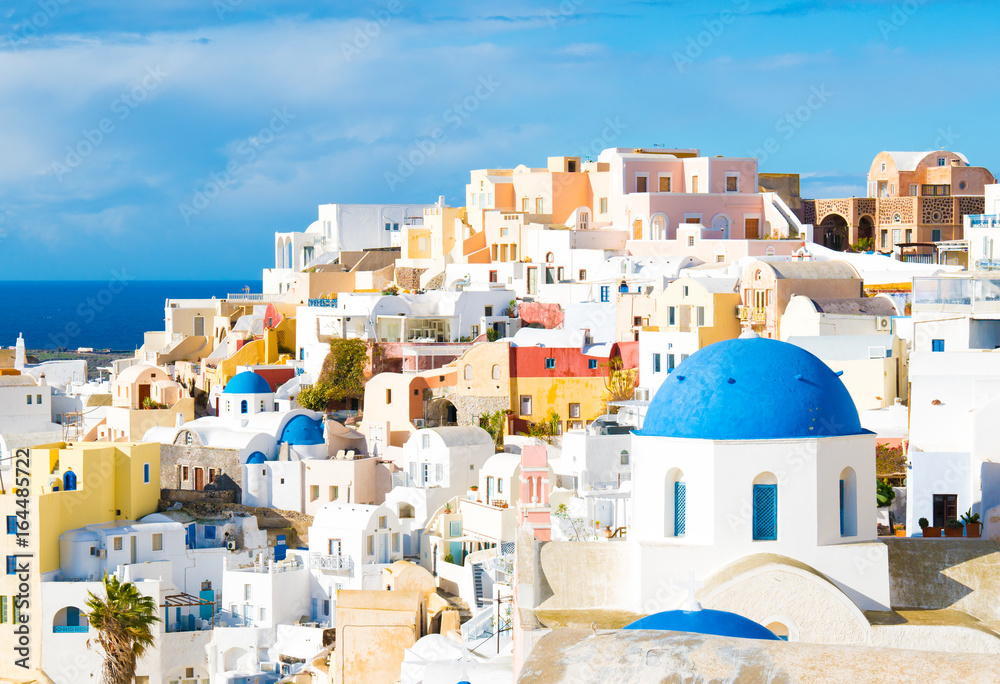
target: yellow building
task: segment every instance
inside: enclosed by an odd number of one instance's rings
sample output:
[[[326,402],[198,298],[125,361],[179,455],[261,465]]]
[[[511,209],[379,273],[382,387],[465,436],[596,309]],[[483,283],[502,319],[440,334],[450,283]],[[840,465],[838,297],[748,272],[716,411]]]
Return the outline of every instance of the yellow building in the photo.
[[[274,329],[265,329],[261,338],[246,342],[243,346],[214,366],[206,361],[204,373],[204,389],[207,393],[214,386],[223,387],[237,372],[238,367],[243,366],[284,364],[293,356],[296,337],[294,318],[285,316]]]
[[[669,284],[660,296],[658,309],[650,322],[662,331],[675,332],[697,332],[698,350],[719,341],[737,338],[742,331],[738,313],[741,298],[736,288],[737,282],[735,278],[680,278]]]
[[[29,627],[26,669],[15,664],[18,654],[6,647],[0,655],[0,681],[27,682],[48,680],[35,669],[40,660],[40,636],[46,625],[41,624],[41,574],[59,570],[59,537],[66,531],[88,525],[123,520],[135,520],[156,511],[159,497],[159,443],[56,443],[18,452],[0,491],[0,506],[8,528],[3,543],[8,572],[0,579],[0,643],[15,645],[15,615],[25,619]]]

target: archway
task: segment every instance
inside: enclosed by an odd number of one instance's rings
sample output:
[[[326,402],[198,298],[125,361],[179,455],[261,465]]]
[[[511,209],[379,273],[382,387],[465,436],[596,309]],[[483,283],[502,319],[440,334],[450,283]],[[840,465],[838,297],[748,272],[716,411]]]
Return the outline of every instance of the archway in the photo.
[[[653,216],[651,220],[652,238],[654,240],[666,240],[668,236],[667,233],[667,220],[665,214],[659,213]]]
[[[457,425],[458,413],[456,406],[449,400],[445,398],[435,398],[426,403],[425,410],[425,418],[427,427],[437,427]]]
[[[823,218],[818,227],[821,234],[822,245],[828,248],[840,251],[846,250],[849,231],[849,225],[845,217],[834,213],[828,215]]]
[[[871,247],[874,248],[874,243],[875,231],[873,219],[869,216],[865,215],[860,218],[857,230],[857,241],[867,240],[871,240]]]

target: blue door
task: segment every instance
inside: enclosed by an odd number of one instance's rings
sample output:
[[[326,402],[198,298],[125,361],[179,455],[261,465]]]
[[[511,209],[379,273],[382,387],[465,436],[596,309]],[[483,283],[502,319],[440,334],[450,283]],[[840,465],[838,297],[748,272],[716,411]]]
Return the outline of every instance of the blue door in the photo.
[[[777,540],[777,485],[753,485],[753,540]]]

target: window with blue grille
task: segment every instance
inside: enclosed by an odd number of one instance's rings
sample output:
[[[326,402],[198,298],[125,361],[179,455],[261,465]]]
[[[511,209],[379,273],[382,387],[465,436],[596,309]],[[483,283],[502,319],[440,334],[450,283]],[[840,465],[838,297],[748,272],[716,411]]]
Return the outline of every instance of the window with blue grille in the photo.
[[[839,509],[840,531],[841,536],[845,536],[845,484],[842,478],[839,482]]]
[[[17,534],[17,516],[10,515],[6,517],[7,523],[7,535]]]
[[[546,358],[545,361],[545,368],[548,369],[554,369],[555,367],[555,359],[553,358]]]
[[[241,403],[241,413],[244,414],[248,413],[248,401],[246,400],[242,400]]]
[[[932,352],[945,352],[945,341],[942,339],[933,339],[932,342]]]
[[[777,540],[777,484],[754,484],[753,489],[753,540]]]
[[[63,476],[63,487],[65,491],[75,491],[77,488],[77,479],[75,474],[72,470],[67,470]]]
[[[16,574],[17,564],[17,557],[12,555],[8,555],[6,561],[6,575],[12,575]]]
[[[600,300],[603,304],[609,302],[610,298],[610,286],[600,286]]]
[[[661,372],[661,355],[658,353],[653,353],[653,372],[657,373]]]
[[[588,362],[588,367],[590,370],[594,370],[598,368],[598,363],[596,359],[589,359]]]
[[[143,484],[149,484],[150,480],[150,463],[143,463]],[[74,482],[74,489],[75,487],[75,480]]]
[[[212,525],[205,525],[204,530],[204,538],[207,540],[212,540],[216,539],[216,526]]]
[[[449,537],[457,537],[462,536],[461,521],[454,520],[449,522]]]
[[[685,535],[686,531],[686,482],[674,482],[674,534],[679,537]]]

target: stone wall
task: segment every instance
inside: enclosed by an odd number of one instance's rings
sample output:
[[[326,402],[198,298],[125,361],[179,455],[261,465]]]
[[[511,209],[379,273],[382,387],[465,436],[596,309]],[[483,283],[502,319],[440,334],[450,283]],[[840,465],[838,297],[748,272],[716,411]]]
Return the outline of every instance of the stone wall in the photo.
[[[399,267],[395,269],[395,281],[399,288],[405,290],[416,290],[420,288],[420,277],[427,269],[425,268]]]
[[[479,415],[510,409],[510,397],[484,396],[470,396],[451,394],[446,397],[457,408],[457,421],[459,425],[477,425]]]
[[[890,599],[893,609],[939,609],[952,608],[963,611],[980,620],[989,621],[1000,620],[1000,549],[995,541],[984,539],[954,538],[926,539],[919,538],[887,538],[883,540],[889,549]]]
[[[204,468],[204,490],[236,490],[236,501],[242,501],[242,468],[239,451],[232,449],[211,448],[192,445],[160,445],[160,489],[194,490],[195,486],[194,467]],[[180,466],[189,466],[189,476],[187,481],[182,481],[178,472]],[[214,483],[209,483],[208,468],[216,470]]]
[[[621,630],[596,634],[589,629],[562,629],[548,634],[535,644],[521,671],[518,681],[522,684],[602,684],[609,682],[667,683],[671,682],[851,682],[858,684],[873,682],[993,682],[1000,664],[1000,657],[989,655],[802,643],[731,638],[687,633],[641,630]]]

